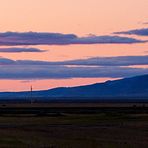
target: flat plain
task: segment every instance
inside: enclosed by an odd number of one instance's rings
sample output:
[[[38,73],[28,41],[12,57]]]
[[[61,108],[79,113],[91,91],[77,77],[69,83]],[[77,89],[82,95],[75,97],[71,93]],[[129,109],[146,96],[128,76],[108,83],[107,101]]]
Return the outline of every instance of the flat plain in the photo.
[[[137,103],[138,104],[129,103],[125,104],[115,103],[105,104],[107,103],[82,103],[78,104],[68,103],[56,103],[50,104],[13,104],[1,105],[0,112],[1,110],[0,119],[0,147],[8,148],[15,147],[21,148],[25,147],[42,148],[83,148],[81,147],[88,148],[148,148],[148,111],[147,104]],[[42,109],[46,108],[46,110]]]

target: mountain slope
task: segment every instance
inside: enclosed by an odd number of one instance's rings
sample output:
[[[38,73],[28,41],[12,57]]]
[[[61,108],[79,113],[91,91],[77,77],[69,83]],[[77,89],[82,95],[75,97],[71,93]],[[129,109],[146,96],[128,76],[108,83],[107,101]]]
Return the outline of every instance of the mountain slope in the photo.
[[[49,96],[64,97],[70,97],[68,96],[75,97],[105,97],[124,96],[148,96],[148,75],[142,75],[144,76],[139,76],[135,77],[122,79],[113,81],[108,81],[104,83],[99,83],[91,85],[83,86],[68,88],[60,88],[49,90],[47,91]]]
[[[103,82],[105,83],[98,83],[90,85],[74,87],[64,87],[58,88],[42,91],[36,91],[32,93],[32,96],[37,97],[47,97],[45,98],[52,97],[95,97],[119,97],[117,96],[124,97],[148,97],[148,75],[141,75],[143,76],[138,76],[130,78],[126,78],[118,80]],[[0,97],[7,97],[9,98],[14,97],[12,98],[17,97],[21,98],[24,97],[29,97],[31,96],[30,92],[15,92],[17,93],[12,92],[10,93],[0,93]]]

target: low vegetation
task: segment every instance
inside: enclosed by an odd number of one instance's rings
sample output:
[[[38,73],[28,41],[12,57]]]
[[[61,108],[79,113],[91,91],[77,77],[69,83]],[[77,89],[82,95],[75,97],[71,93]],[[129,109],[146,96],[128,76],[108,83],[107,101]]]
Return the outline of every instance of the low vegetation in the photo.
[[[138,147],[144,148],[148,148],[148,120],[147,107],[143,108],[142,112],[134,112],[129,111],[124,112],[120,109],[115,111],[113,110],[109,112],[97,112],[89,114],[84,112],[74,113],[55,113],[49,114],[45,116],[44,115],[28,114],[4,114],[0,116],[0,147],[4,147],[8,148],[15,147],[23,148],[27,147],[60,148],[113,148],[140,148]],[[136,108],[131,108],[133,109],[136,111]]]

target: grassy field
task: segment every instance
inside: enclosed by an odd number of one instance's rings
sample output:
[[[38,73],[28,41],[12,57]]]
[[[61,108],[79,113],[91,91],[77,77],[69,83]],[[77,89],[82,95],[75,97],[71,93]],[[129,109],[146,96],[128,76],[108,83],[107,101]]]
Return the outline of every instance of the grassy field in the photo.
[[[0,116],[0,148],[6,147],[11,148],[24,148],[28,147],[35,148],[148,148],[148,114],[143,112],[139,113],[130,113],[121,112],[119,108],[119,111],[104,112],[100,112],[93,114],[80,113],[76,114],[67,113],[55,114],[55,116],[51,115],[45,116],[40,116],[27,114],[23,115],[19,114],[19,115],[15,114],[13,115],[9,114]]]

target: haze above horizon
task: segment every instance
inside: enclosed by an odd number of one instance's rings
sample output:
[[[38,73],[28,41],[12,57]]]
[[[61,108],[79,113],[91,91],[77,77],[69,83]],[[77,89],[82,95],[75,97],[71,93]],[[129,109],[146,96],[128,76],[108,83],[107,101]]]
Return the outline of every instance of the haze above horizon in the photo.
[[[21,0],[1,0],[0,11],[0,64],[0,91],[19,91],[28,90],[32,84],[35,90],[40,90],[64,86],[74,86],[91,84],[108,80],[113,80],[125,77],[130,77],[138,75],[148,74],[148,10],[147,12],[148,5],[147,0],[126,0],[122,1],[116,0],[64,0],[60,1],[56,0]]]

